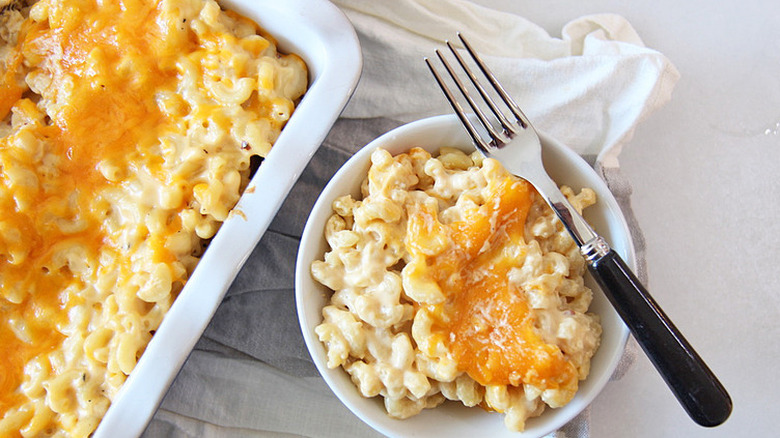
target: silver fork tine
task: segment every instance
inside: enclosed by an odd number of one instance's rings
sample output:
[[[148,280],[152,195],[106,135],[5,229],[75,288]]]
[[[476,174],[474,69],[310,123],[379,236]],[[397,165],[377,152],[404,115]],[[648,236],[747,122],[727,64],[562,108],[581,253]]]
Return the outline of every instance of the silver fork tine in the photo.
[[[427,56],[424,60],[439,85],[456,114],[464,126],[477,147],[484,152],[487,152],[488,144],[482,137],[466,114],[463,108],[453,94]]]
[[[491,145],[501,144],[505,142],[502,138],[501,134],[497,132],[480,107],[472,97],[465,85],[458,75],[453,69],[447,60],[438,49],[435,52],[459,90],[473,110],[479,120],[488,133],[492,140]],[[447,41],[448,45],[453,52],[455,51],[452,45]]]
[[[468,65],[457,50],[456,50],[449,40],[445,42],[481,96],[493,113],[494,113],[503,129],[511,135],[516,133],[517,129],[514,124],[509,121],[501,110],[500,111],[493,99],[487,92],[480,81],[476,77]],[[472,57],[479,66],[482,61],[478,59],[473,51],[469,51]],[[464,40],[459,32],[458,35],[463,42]]]
[[[515,116],[523,128],[527,128],[530,124],[527,118],[523,112],[506,91],[491,71],[473,49],[466,39],[465,39],[459,31],[457,35],[472,58],[489,81],[502,99]],[[475,80],[471,74],[472,80],[473,82]]]

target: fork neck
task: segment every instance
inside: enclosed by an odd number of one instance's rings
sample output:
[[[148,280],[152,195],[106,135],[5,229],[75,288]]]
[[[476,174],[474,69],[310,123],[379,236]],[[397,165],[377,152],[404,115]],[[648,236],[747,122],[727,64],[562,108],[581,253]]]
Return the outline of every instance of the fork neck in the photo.
[[[577,213],[573,206],[564,199],[550,202],[550,206],[554,211],[574,240],[581,252],[588,262],[596,261],[609,253],[610,248],[606,241],[594,231],[581,215]]]

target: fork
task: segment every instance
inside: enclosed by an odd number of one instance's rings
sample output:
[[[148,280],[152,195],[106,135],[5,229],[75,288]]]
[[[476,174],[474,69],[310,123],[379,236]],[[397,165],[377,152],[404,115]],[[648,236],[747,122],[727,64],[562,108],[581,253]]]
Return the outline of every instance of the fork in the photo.
[[[425,62],[479,151],[485,156],[496,159],[512,173],[530,182],[545,199],[575,241],[586,261],[590,272],[642,348],[691,418],[702,426],[712,427],[723,423],[731,413],[732,402],[724,387],[660,307],[622,259],[593,229],[568,201],[544,169],[541,153],[541,143],[537,133],[528,119],[463,36],[458,32],[458,37],[466,50],[505,106],[503,111],[450,41],[446,44],[482,99],[483,105],[478,104],[463,81],[438,48],[435,52],[454,83],[473,111],[473,115],[468,114],[428,57]],[[483,109],[484,105],[488,107],[494,118],[489,117]]]

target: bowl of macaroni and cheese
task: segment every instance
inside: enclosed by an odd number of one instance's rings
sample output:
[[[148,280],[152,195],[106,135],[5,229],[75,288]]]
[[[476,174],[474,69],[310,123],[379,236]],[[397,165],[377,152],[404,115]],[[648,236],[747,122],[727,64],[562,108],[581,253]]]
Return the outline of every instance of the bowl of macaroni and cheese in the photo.
[[[327,134],[357,84],[362,64],[357,36],[342,12],[325,0],[125,0],[117,3],[86,0],[0,0],[0,307],[0,342],[4,356],[0,368],[0,436],[108,437],[140,435],[220,303],[231,282],[267,228],[290,189]]]
[[[563,426],[588,405],[608,381],[622,354],[629,332],[589,275],[579,250],[546,203],[530,184],[505,170],[498,161],[483,158],[474,148],[455,115],[432,117],[401,126],[375,139],[347,161],[323,190],[310,215],[302,236],[296,268],[296,299],[300,325],[314,363],[336,396],[356,415],[379,432],[389,436],[542,436]],[[570,201],[631,265],[635,256],[628,227],[611,192],[590,166],[567,147],[542,135],[544,166]]]

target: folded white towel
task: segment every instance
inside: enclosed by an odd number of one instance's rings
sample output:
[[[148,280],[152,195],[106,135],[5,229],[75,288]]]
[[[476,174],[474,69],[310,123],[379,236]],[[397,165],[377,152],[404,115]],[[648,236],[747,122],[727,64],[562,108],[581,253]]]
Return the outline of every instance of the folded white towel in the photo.
[[[396,0],[392,2],[355,0],[335,0],[346,12],[358,32],[364,55],[364,71],[358,89],[344,113],[344,117],[387,117],[407,121],[431,115],[452,112],[423,62],[423,57],[432,57],[434,48],[441,48],[446,40],[455,40],[458,30],[464,34],[512,95],[537,128],[550,134],[584,156],[597,156],[603,166],[616,167],[621,146],[630,138],[638,121],[668,101],[679,73],[664,55],[646,47],[631,25],[622,17],[612,14],[591,15],[577,19],[564,26],[561,38],[552,37],[540,27],[519,16],[488,9],[462,0]]]

